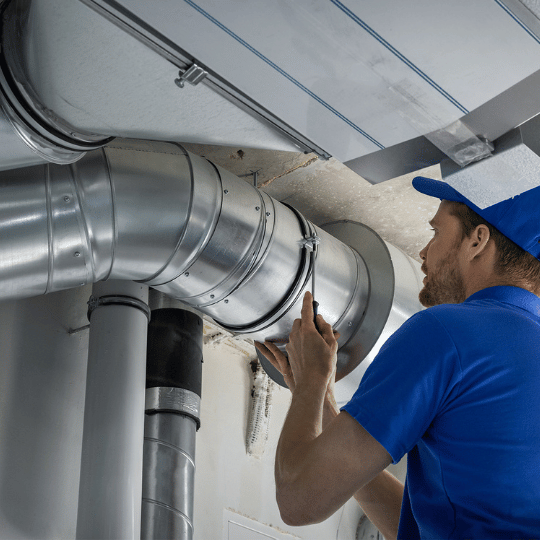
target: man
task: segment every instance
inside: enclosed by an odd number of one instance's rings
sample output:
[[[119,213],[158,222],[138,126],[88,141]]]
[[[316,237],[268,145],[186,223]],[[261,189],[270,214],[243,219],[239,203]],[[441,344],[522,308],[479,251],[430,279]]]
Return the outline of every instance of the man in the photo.
[[[289,361],[272,343],[256,345],[283,374],[293,396],[277,449],[275,469],[277,501],[284,521],[294,526],[324,521],[353,495],[386,539],[445,538],[540,538],[540,298],[540,219],[540,187],[486,208],[479,208],[446,183],[418,177],[412,183],[417,190],[443,201],[431,223],[435,236],[420,253],[426,278],[419,298],[428,309],[414,315],[387,341],[367,371],[351,401],[339,412],[332,398],[337,346],[331,327],[318,315],[319,334],[314,326],[310,293],[304,297],[301,320],[295,320],[287,349]],[[409,461],[405,488],[384,469],[392,462],[398,462],[407,453]]]

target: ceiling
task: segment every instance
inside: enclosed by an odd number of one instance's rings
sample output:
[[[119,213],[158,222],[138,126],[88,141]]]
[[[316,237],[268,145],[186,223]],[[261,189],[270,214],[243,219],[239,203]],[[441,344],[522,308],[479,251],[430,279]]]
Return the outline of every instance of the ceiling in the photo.
[[[311,154],[231,147],[184,144],[187,150],[204,157],[251,183],[253,182],[253,172],[257,171],[257,183],[259,188],[274,198],[292,205],[315,224],[320,225],[332,221],[345,219],[361,222],[374,230],[384,239],[402,250],[411,257],[420,262],[418,253],[430,239],[431,234],[428,222],[436,212],[440,201],[414,191],[411,183],[416,173],[403,176],[373,185],[334,158],[324,161]],[[421,174],[434,178],[440,178],[439,165],[422,170]]]

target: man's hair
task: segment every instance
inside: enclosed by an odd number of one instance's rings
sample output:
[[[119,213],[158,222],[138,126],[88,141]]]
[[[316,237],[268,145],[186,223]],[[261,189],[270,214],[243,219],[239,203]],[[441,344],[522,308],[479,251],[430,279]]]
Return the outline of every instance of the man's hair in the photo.
[[[462,241],[465,237],[469,237],[479,224],[483,224],[487,226],[490,232],[490,236],[494,241],[497,249],[498,257],[495,268],[496,274],[506,276],[513,280],[517,280],[526,282],[535,294],[540,295],[540,261],[516,244],[469,207],[463,203],[457,202],[452,202],[451,214],[455,216],[460,220],[462,227]]]

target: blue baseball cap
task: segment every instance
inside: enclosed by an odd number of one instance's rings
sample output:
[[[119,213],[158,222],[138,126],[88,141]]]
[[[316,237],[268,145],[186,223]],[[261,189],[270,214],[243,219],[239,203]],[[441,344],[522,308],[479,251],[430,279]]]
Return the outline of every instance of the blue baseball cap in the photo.
[[[459,202],[465,204],[508,238],[540,261],[540,186],[534,188],[485,208],[480,208],[447,183],[442,181],[421,177],[415,177],[412,183],[414,188],[421,193],[444,200]]]

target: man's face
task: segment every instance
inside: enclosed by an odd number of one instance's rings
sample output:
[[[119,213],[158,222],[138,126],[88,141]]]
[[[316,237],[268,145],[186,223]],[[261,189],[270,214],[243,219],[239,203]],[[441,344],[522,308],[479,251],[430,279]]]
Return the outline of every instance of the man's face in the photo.
[[[462,241],[461,226],[458,218],[450,213],[451,203],[443,200],[434,218],[430,222],[434,235],[432,239],[419,254],[423,261],[422,270],[426,275],[423,288],[419,294],[419,301],[423,306],[428,307],[448,303],[460,303],[466,299],[465,286],[462,273],[459,264],[459,254]]]

